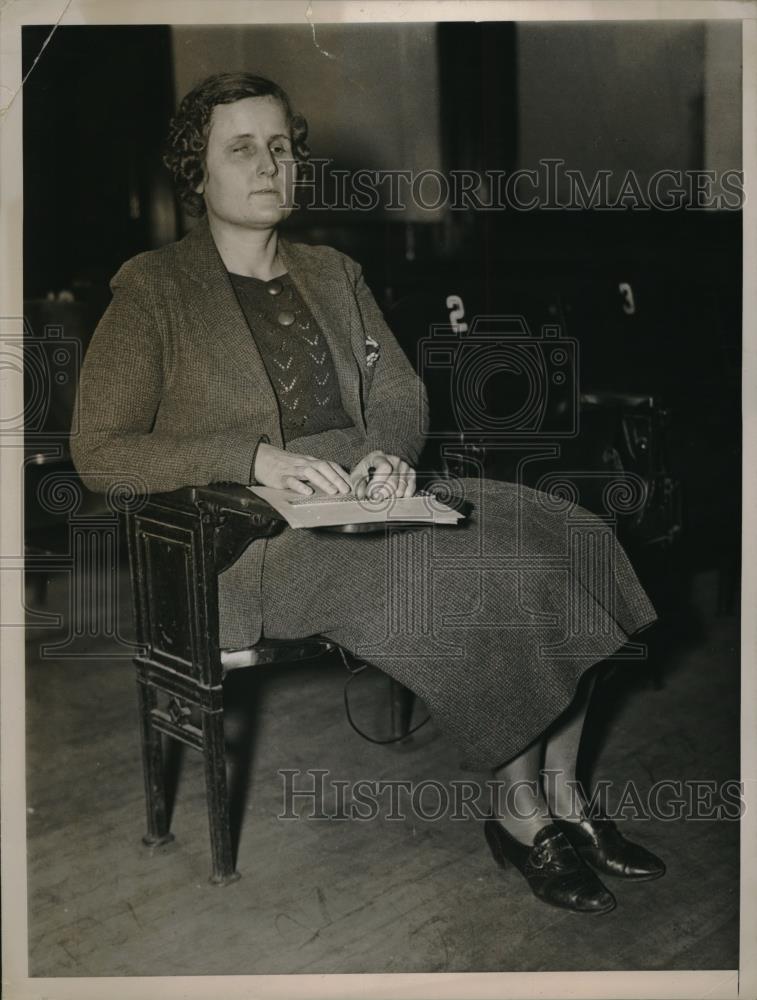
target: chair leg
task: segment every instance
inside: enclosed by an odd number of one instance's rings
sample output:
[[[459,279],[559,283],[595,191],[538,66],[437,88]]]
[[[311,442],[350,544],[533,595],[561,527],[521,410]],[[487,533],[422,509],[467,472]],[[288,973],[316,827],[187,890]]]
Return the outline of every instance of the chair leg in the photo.
[[[174,840],[174,835],[170,832],[166,804],[165,785],[161,733],[153,726],[151,714],[156,702],[155,690],[139,680],[137,684],[138,691],[139,711],[147,820],[147,832],[142,839],[146,845],[153,847],[168,843]]]
[[[390,695],[391,729],[394,739],[400,739],[406,736],[409,732],[415,698],[414,692],[393,678],[390,678]]]
[[[204,711],[202,715],[205,771],[212,861],[212,874],[210,880],[213,884],[224,885],[236,880],[241,877],[234,867],[231,838],[223,724],[223,711]]]

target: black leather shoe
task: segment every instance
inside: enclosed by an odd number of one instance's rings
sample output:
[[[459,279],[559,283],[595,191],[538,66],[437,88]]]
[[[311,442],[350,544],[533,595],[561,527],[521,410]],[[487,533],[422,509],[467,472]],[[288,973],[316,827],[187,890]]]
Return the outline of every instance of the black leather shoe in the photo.
[[[606,913],[616,906],[615,898],[581,859],[566,837],[552,824],[539,831],[535,837],[532,845],[525,844],[512,837],[495,819],[487,819],[483,830],[495,861],[504,869],[509,861],[523,874],[532,891],[540,900],[555,906],[582,913]]]
[[[603,874],[636,881],[646,881],[661,877],[667,871],[662,860],[642,846],[628,841],[619,831],[613,821],[605,817],[595,819],[583,818],[578,822],[554,819],[554,824],[567,838],[582,858]]]

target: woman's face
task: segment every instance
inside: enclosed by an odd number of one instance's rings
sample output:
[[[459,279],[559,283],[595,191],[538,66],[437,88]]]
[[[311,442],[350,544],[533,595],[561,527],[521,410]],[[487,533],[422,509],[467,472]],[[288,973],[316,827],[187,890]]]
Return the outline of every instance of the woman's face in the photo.
[[[292,210],[296,165],[292,151],[291,136],[282,104],[273,96],[245,98],[233,103],[213,107],[207,147],[204,179],[197,189],[204,197],[209,218],[217,222],[254,229],[270,229],[288,217]]]

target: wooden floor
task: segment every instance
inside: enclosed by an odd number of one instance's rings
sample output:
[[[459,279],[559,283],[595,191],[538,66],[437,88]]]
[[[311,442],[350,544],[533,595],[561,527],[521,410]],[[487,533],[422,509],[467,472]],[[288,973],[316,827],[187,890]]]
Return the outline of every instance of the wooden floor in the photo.
[[[55,641],[56,633],[39,629],[28,632],[28,853],[30,975],[47,977],[210,974],[725,969],[738,965],[738,824],[726,821],[653,821],[634,823],[634,833],[667,860],[669,874],[660,881],[633,885],[611,882],[619,907],[606,916],[588,918],[539,904],[516,871],[495,869],[476,821],[388,819],[388,802],[374,821],[277,819],[284,806],[282,769],[327,769],[332,780],[454,780],[489,777],[459,771],[457,753],[428,725],[401,746],[377,746],[360,739],[346,723],[342,699],[344,668],[334,661],[231,675],[227,685],[227,722],[241,880],[222,889],[211,885],[201,759],[188,751],[169,760],[176,779],[173,845],[153,851],[142,846],[143,796],[133,673],[129,659],[104,659],[94,639],[78,644],[94,658],[55,659],[39,656],[39,643]],[[635,782],[642,795],[659,779],[724,781],[738,776],[738,619],[715,616],[714,575],[705,572],[694,579],[694,616],[673,628],[663,666],[664,687],[655,690],[648,669],[628,663],[617,666],[601,687],[593,728],[593,778]],[[351,688],[361,725],[381,728],[386,678],[362,675]],[[65,581],[58,577],[50,587],[47,610],[66,608]],[[123,586],[122,627],[129,628],[128,595]],[[334,793],[327,792],[323,808],[334,811]]]

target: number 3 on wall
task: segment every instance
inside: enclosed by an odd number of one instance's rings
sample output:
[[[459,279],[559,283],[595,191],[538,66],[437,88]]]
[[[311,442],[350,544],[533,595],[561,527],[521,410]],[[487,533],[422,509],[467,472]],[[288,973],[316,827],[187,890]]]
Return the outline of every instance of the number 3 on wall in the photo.
[[[632,288],[630,284],[626,282],[621,282],[618,287],[620,292],[623,297],[623,302],[622,307],[625,314],[630,315],[634,315],[636,312],[636,306]]]

